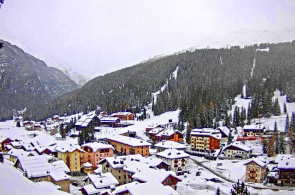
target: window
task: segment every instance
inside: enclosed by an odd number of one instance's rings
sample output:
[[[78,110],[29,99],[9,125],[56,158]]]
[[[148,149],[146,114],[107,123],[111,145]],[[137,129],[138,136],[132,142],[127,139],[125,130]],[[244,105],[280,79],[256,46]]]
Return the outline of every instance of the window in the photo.
[[[119,176],[119,181],[121,178],[121,176]]]

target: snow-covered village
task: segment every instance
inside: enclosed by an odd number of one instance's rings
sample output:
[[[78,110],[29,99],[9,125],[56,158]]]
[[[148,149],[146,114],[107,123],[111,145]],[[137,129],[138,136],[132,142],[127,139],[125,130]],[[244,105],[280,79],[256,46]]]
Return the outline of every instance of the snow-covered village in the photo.
[[[69,194],[78,195],[193,195],[197,194],[220,195],[295,195],[295,3],[291,0],[205,0],[144,0],[138,1],[98,0],[50,0],[0,0],[0,194],[17,195]]]
[[[18,192],[28,192],[34,188],[34,192],[43,194],[67,192],[73,194],[140,194],[143,190],[147,194],[196,194],[200,193],[213,194],[229,194],[240,187],[252,194],[294,194],[295,158],[292,154],[294,141],[293,134],[295,103],[286,103],[286,95],[282,96],[279,91],[275,91],[272,100],[274,108],[278,101],[279,114],[268,117],[255,118],[250,121],[244,120],[245,124],[241,126],[224,126],[225,120],[220,120],[217,128],[189,129],[189,124],[185,124],[185,130],[178,130],[178,120],[179,110],[165,113],[155,117],[148,105],[145,113],[120,112],[109,114],[104,111],[99,112],[95,111],[67,116],[61,116],[55,115],[45,121],[24,121],[21,116],[0,123],[1,169],[2,188],[11,182],[18,184],[11,189],[0,189],[4,194],[14,194]],[[229,120],[233,123],[238,120],[236,110],[247,109],[253,99],[246,96],[242,99],[240,95],[235,98],[235,103],[228,112],[233,117]],[[150,116],[144,120],[138,120],[143,113]]]

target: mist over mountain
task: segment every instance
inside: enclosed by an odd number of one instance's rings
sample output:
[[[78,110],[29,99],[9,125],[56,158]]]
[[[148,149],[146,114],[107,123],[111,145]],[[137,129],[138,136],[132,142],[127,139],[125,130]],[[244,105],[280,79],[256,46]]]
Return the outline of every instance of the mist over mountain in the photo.
[[[12,114],[14,110],[23,110],[28,106],[34,104],[34,105],[45,104],[49,101],[59,96],[78,88],[78,85],[61,71],[55,68],[49,67],[42,61],[26,53],[21,49],[5,41],[0,40],[3,44],[3,46],[0,50],[0,88],[1,92],[0,96],[1,106],[0,111],[2,119],[9,118]]]
[[[60,65],[57,65],[51,66],[60,70],[72,80],[74,81],[81,87],[91,79],[86,77],[86,76],[76,72],[73,68],[71,68],[69,64],[65,63],[66,64],[57,63]]]

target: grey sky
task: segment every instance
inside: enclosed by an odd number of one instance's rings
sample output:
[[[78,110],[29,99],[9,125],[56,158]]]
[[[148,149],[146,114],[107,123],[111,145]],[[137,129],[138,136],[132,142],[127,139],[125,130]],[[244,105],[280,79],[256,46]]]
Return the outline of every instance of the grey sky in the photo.
[[[201,38],[212,35],[221,35],[241,29],[270,30],[277,30],[295,27],[295,0],[267,0],[263,1],[253,0],[208,0],[204,1],[172,0],[144,0],[140,1],[132,0],[84,0],[6,0],[0,11],[0,37],[19,46],[29,53],[45,61],[49,65],[66,63],[78,72],[89,76],[100,75],[132,65],[159,54],[175,52],[196,45]]]

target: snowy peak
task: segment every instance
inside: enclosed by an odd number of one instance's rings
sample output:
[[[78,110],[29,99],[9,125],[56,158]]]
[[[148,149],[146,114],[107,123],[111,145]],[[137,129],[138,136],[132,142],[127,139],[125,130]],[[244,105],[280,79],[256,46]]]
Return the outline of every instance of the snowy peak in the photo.
[[[60,64],[58,65],[53,65],[52,67],[56,68],[60,70],[66,75],[74,81],[81,87],[91,79],[88,79],[84,76],[83,75],[76,72],[71,68],[69,64],[65,63],[63,64],[67,64],[65,65]]]

